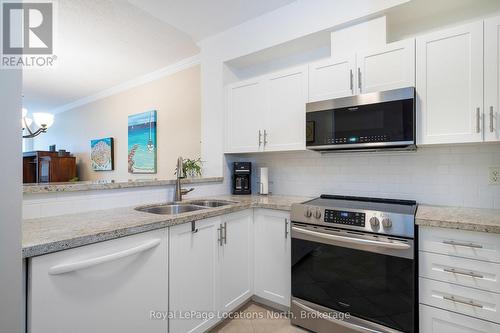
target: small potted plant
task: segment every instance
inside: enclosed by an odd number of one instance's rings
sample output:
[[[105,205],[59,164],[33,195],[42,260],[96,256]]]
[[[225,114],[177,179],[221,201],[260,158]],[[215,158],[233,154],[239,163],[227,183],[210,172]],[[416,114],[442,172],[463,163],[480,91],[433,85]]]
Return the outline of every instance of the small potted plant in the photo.
[[[195,159],[188,159],[188,158],[183,160],[183,170],[185,175],[190,178],[199,177],[203,176],[202,175],[202,163],[201,158]],[[175,174],[177,174],[177,170],[176,168]]]

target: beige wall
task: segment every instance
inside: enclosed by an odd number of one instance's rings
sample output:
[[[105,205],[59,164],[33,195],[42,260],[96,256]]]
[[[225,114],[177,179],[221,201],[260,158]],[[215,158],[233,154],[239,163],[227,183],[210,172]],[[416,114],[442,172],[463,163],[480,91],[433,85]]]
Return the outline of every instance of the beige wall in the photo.
[[[200,66],[198,65],[143,85],[56,115],[54,124],[47,133],[36,138],[34,145],[34,150],[48,150],[49,144],[56,144],[58,149],[65,149],[77,156],[78,174],[81,180],[113,179],[118,180],[153,178],[164,179],[173,179],[177,156],[196,158],[200,156],[201,119],[200,102]],[[151,175],[129,174],[127,163],[127,147],[128,115],[144,112],[152,109],[157,109],[157,143],[158,147],[157,164],[157,174]],[[90,169],[90,140],[113,136],[115,147],[114,161],[115,171],[95,172]]]

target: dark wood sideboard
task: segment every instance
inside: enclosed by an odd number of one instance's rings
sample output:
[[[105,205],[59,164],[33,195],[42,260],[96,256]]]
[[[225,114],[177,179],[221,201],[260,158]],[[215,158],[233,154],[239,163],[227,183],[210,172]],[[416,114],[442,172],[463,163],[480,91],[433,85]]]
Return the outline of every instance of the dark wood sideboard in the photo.
[[[42,151],[23,152],[23,183],[37,183],[60,182],[68,182],[77,176],[76,163],[76,157],[72,156],[68,153],[61,157],[58,152]]]

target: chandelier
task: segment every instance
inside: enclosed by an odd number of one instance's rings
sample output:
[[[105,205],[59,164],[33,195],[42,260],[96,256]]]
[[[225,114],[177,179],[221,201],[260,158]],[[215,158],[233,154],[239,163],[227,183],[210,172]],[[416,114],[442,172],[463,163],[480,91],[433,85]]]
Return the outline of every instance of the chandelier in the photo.
[[[22,121],[23,133],[25,129],[29,133],[23,136],[23,138],[34,138],[42,133],[46,133],[48,128],[54,123],[54,115],[47,113],[33,113],[33,120],[27,116],[28,112],[26,108],[22,108]],[[34,130],[30,129],[33,122],[38,126],[38,129]]]

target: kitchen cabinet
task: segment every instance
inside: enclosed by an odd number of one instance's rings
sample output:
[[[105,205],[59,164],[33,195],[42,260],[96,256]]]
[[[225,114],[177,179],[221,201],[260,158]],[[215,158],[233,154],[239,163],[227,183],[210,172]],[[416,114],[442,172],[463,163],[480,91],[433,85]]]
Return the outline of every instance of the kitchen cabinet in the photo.
[[[366,93],[382,91],[415,86],[415,39],[404,40],[390,43],[378,49],[371,49],[359,52],[356,54],[358,93]]]
[[[307,87],[308,77],[307,66],[300,66],[242,82],[229,85],[226,90],[226,153],[232,153],[274,151],[301,150],[305,149],[305,104],[307,100]]]
[[[227,87],[226,98],[226,111],[226,150],[233,153],[250,152],[256,152],[263,148],[263,126],[262,122],[266,115],[265,109],[264,86],[262,79],[254,79],[233,84]]]
[[[420,318],[419,331],[422,333],[468,333],[472,332],[479,333],[500,333],[500,325],[486,321],[447,311],[424,305],[419,306]]]
[[[196,332],[204,332],[216,322],[217,318],[201,317],[194,316],[188,317],[190,312],[204,313],[217,310],[217,301],[218,297],[216,285],[218,277],[217,265],[218,249],[217,239],[219,235],[218,229],[221,224],[221,217],[212,218],[196,221],[194,231],[191,223],[187,223],[170,227],[170,237],[169,266],[170,277],[169,281],[170,299],[170,313],[176,313],[176,318],[169,319],[169,332],[175,333]]]
[[[478,142],[483,141],[483,30],[483,23],[482,21],[427,34],[417,38],[416,69],[417,107],[417,144],[455,143]]]
[[[218,280],[220,283],[220,311],[227,312],[234,310],[248,300],[253,294],[253,210],[246,210],[244,211],[222,216],[222,224],[219,228],[220,232],[219,241],[219,257],[220,277]]]
[[[147,332],[166,333],[168,328],[166,320],[150,320],[150,311],[168,311],[168,241],[166,228],[40,256],[29,259],[28,298],[28,333],[65,332],[87,333],[92,332],[122,332],[126,333]]]
[[[484,41],[485,45],[484,64],[485,82],[484,89],[485,87],[484,97],[485,101],[484,106],[484,125],[485,141],[500,141],[500,132],[499,128],[500,122],[499,118],[500,98],[500,23],[500,17],[485,20],[484,31],[485,37]]]
[[[265,151],[274,151],[301,150],[305,149],[305,105],[307,101],[307,85],[308,81],[307,66],[303,66],[276,73],[268,76],[265,82],[266,104],[266,109],[265,126],[263,129],[264,136],[263,145]]]
[[[333,58],[316,62],[309,65],[309,102],[313,102],[318,101],[349,96],[354,95],[356,84],[354,74],[356,70],[356,58],[354,54],[350,57],[342,58]]]
[[[291,249],[289,213],[275,210],[256,209],[254,213],[255,270],[254,280],[255,294],[265,299],[284,306],[290,306],[291,282]]]

